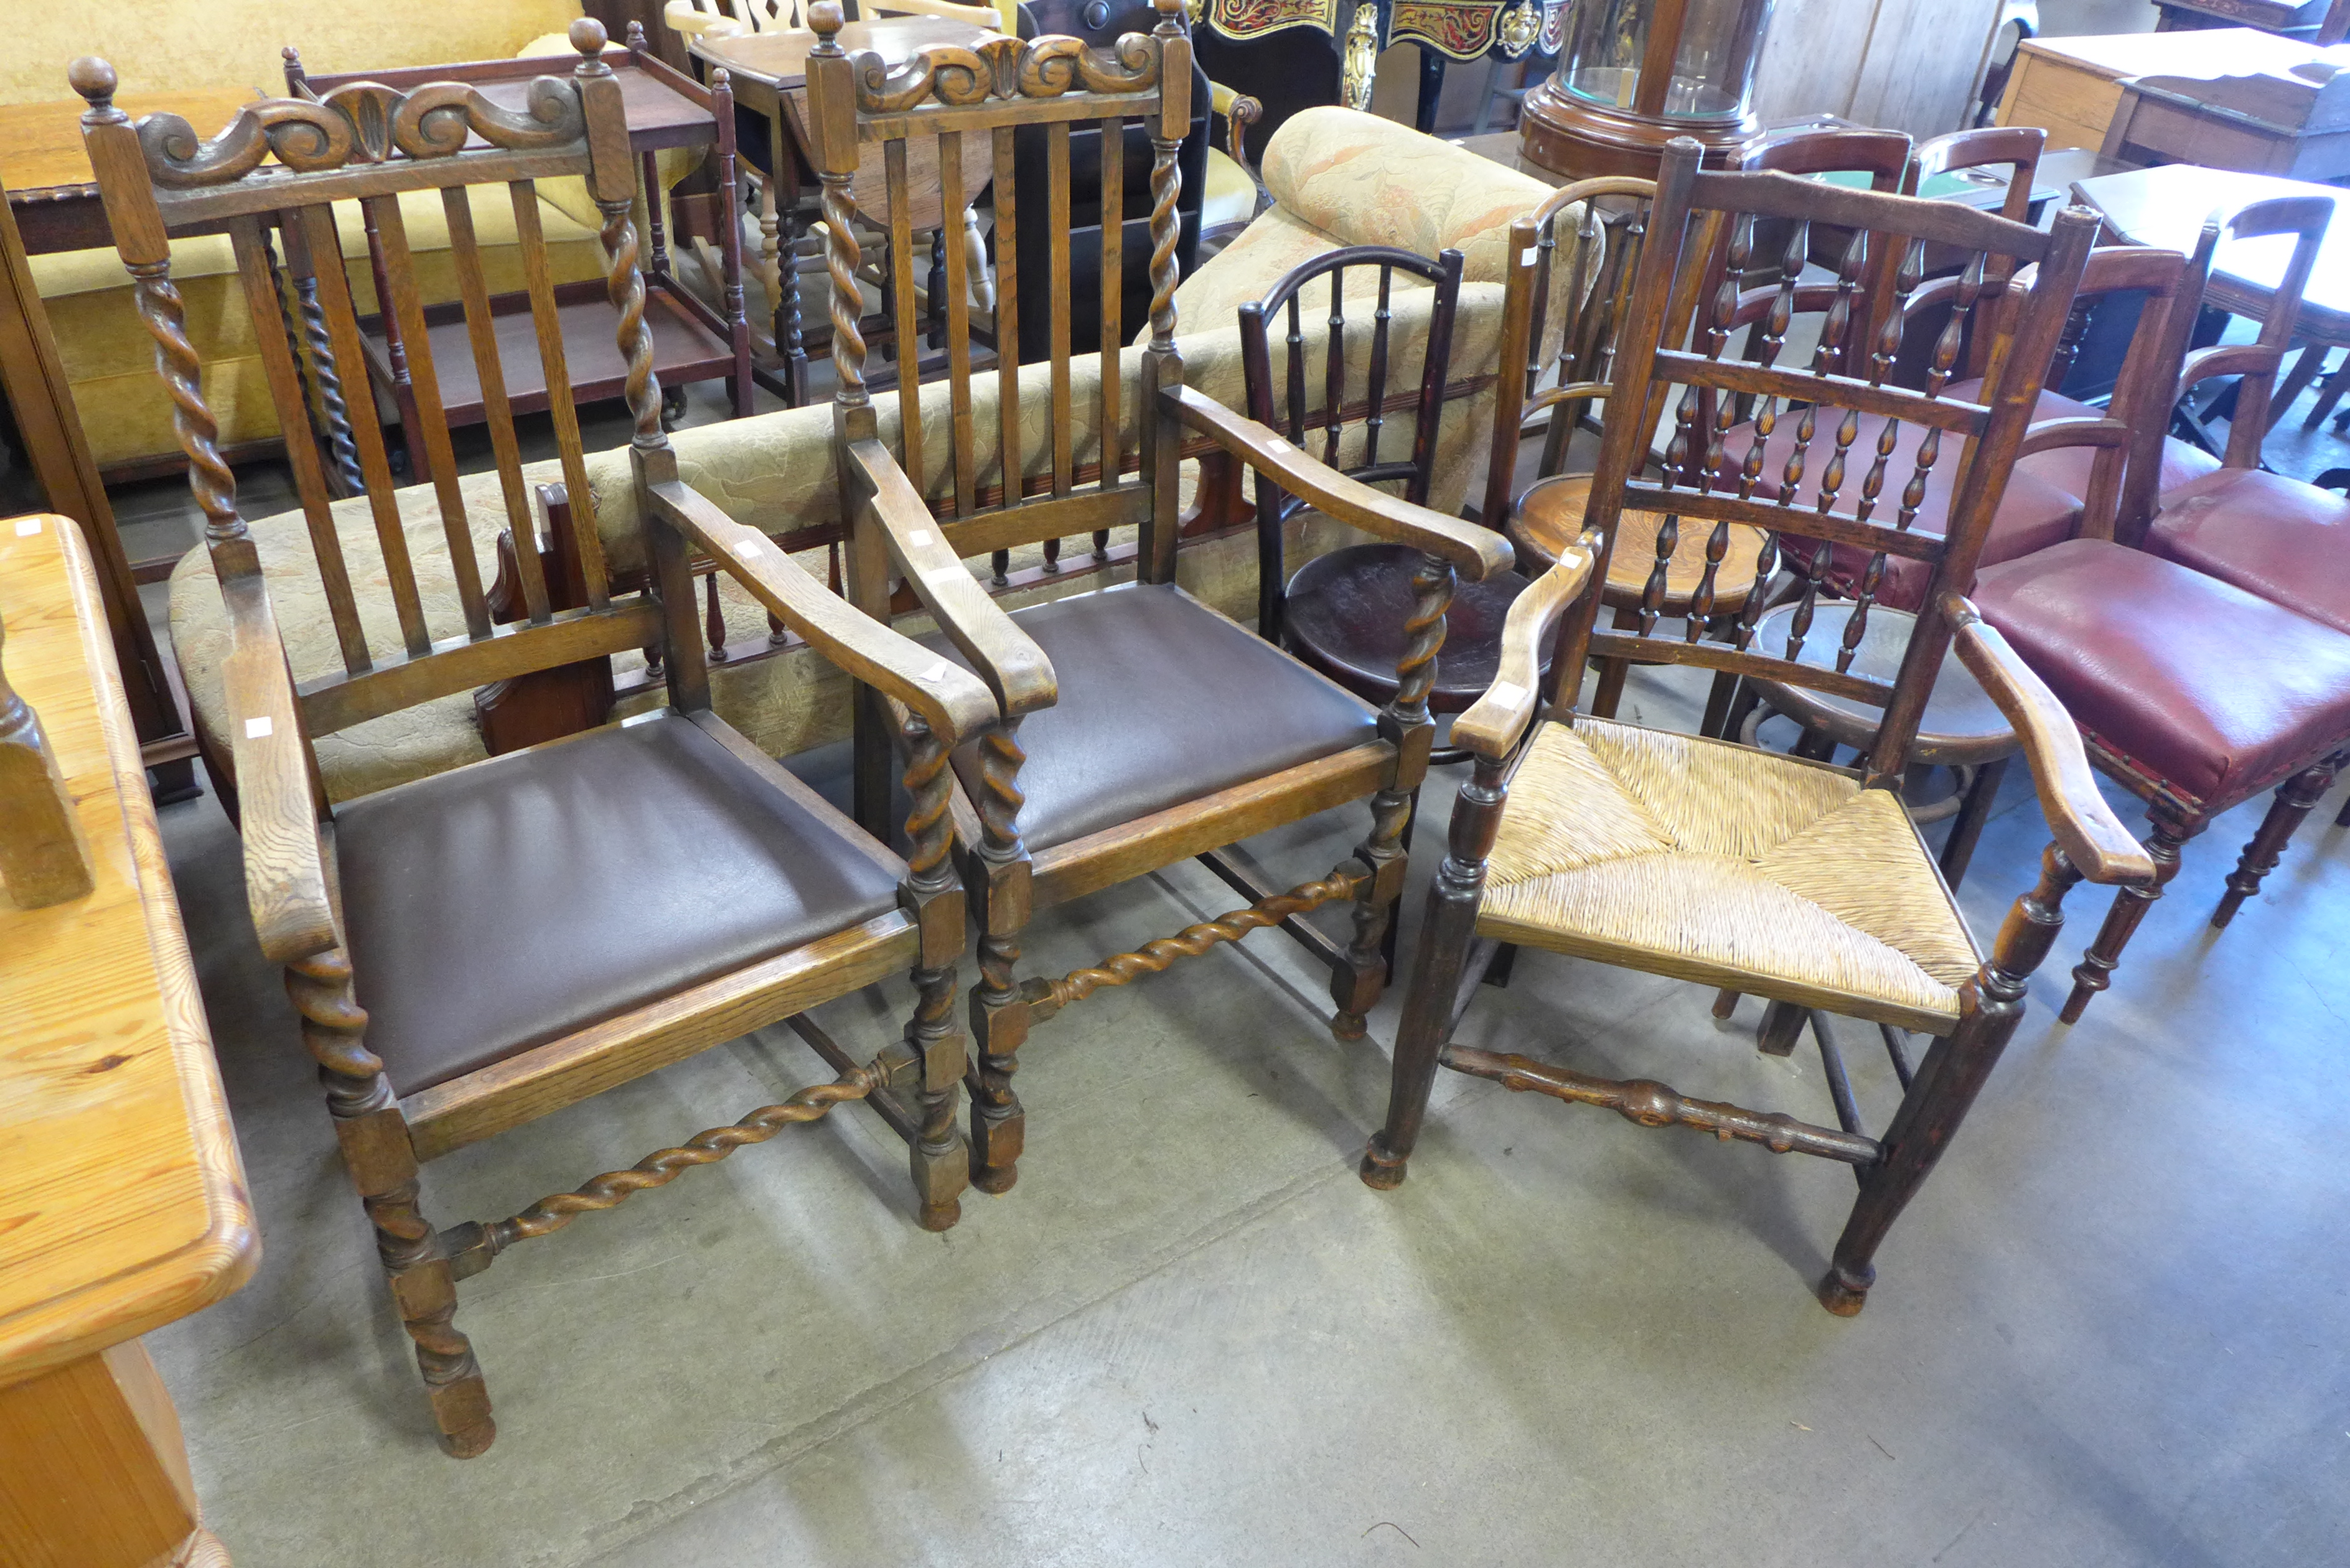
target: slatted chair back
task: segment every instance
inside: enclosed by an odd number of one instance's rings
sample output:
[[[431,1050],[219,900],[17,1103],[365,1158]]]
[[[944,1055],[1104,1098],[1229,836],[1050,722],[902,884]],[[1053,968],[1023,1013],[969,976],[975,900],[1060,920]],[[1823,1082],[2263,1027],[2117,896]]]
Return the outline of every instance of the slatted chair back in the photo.
[[[713,31],[712,24],[733,23],[750,32],[801,32],[809,30],[808,14],[813,0],[668,0],[664,18],[672,29],[695,36]],[[960,5],[951,0],[866,0],[858,9],[860,16],[882,16],[906,15],[939,16],[991,27],[1001,26],[1002,15],[993,5]]]
[[[1939,599],[1970,586],[1976,559],[2022,444],[2098,224],[2087,213],[2068,209],[2047,234],[1951,203],[1838,188],[1779,173],[1702,171],[1698,143],[1679,138],[1667,150],[1640,274],[1616,360],[1611,402],[1671,408],[1672,431],[1659,480],[1643,479],[1650,432],[1636,421],[1609,421],[1584,521],[1599,538],[1595,574],[1605,581],[1625,512],[1657,517],[1655,561],[1632,628],[1596,630],[1600,595],[1585,595],[1565,622],[1560,709],[1572,709],[1586,657],[1699,666],[1829,692],[1886,710],[1864,766],[1871,784],[1897,784],[1952,632]],[[1783,657],[1760,651],[1753,634],[1766,596],[1752,595],[1721,641],[1708,639],[1717,565],[1739,523],[1765,531],[1761,576],[1769,576],[1783,532],[1856,546],[1870,555],[1836,659],[1825,665],[1797,661],[1816,609],[1828,551],[1813,551]],[[1783,269],[1753,356],[1731,355],[1756,224],[1774,221],[1789,225],[1788,254],[1799,254],[1814,223],[1848,231],[1832,306],[1810,368],[1777,364],[1799,283]],[[1923,392],[1886,383],[1899,346],[1900,307],[1916,289],[1927,244],[1954,246],[1971,257],[1953,289],[1953,311]],[[1887,560],[1896,556],[1929,562],[1934,576],[1892,683],[1852,672]],[[1957,400],[1946,392],[1970,317],[1985,306],[1983,269],[2000,255],[2040,264],[2030,292],[2001,328],[1982,402]],[[1679,273],[1708,263],[1692,241],[1715,219],[1724,224],[1727,267],[1689,350],[1669,346],[1665,317]],[[1659,626],[1668,575],[1684,526],[1708,526],[1707,565],[1681,628]],[[1945,536],[1914,528],[1930,472],[1943,462],[1958,465]],[[1874,344],[1858,338],[1862,283],[1890,255],[1896,281]],[[1785,457],[1766,463],[1765,452],[1783,420],[1795,424]],[[1732,444],[1735,398],[1756,400],[1752,427]],[[1837,363],[1865,366],[1861,376],[1833,370]]]
[[[664,447],[631,208],[638,190],[618,80],[601,58],[603,26],[585,18],[570,30],[581,57],[570,74],[536,78],[525,109],[502,109],[472,86],[444,82],[400,91],[372,82],[344,85],[317,101],[280,98],[249,104],[220,136],[201,143],[183,119],[158,113],[133,123],[111,100],[114,73],[96,59],[75,62],[74,84],[89,103],[83,131],[113,232],[176,405],[175,424],[216,576],[230,596],[260,588],[260,562],[217,441],[171,269],[168,231],[224,225],[231,236],[272,398],[287,431],[306,428],[308,402],[283,315],[284,285],[272,227],[312,256],[326,347],[342,367],[363,366],[359,323],[344,271],[333,203],[356,201],[381,238],[382,298],[406,339],[423,449],[445,545],[457,618],[436,626],[402,521],[380,425],[369,417],[351,429],[399,639],[397,651],[372,649],[317,446],[289,439],[287,456],[339,650],[341,669],[300,681],[301,721],[312,737],[509,677],[641,647],[660,638],[655,610],[640,594],[614,597],[598,534],[536,194],[538,180],[581,174],[599,210],[637,446]],[[495,625],[455,462],[399,197],[405,191],[439,191],[487,418],[505,520],[517,542],[536,536],[470,195],[479,187],[511,205],[569,508],[585,608],[553,610],[538,550],[515,551],[526,618]]]
[[[1890,130],[1833,129],[1798,131],[1768,140],[1744,155],[1738,167],[1750,171],[1773,171],[1814,179],[1864,177],[1871,191],[1889,193],[1903,191],[1912,156],[1912,142],[1905,133]],[[1781,279],[1769,264],[1800,272],[1815,252],[1834,249],[1835,234],[1806,230],[1807,249],[1787,245],[1787,226],[1766,223],[1758,227],[1752,244],[1752,256],[1768,259],[1760,268],[1750,262],[1749,288],[1774,287]],[[1692,318],[1698,300],[1713,298],[1727,264],[1727,233],[1718,228],[1708,234],[1712,248],[1701,291],[1682,296],[1681,310],[1672,318],[1677,326]],[[1880,275],[1866,278],[1859,302],[1873,316],[1892,279],[1880,269]],[[1833,305],[1834,293],[1806,288],[1797,296],[1796,314],[1825,312]],[[1864,324],[1862,341],[1869,341],[1873,319]]]
[[[1431,485],[1463,261],[1461,252],[1448,248],[1435,261],[1393,246],[1358,246],[1325,253],[1289,271],[1259,300],[1243,305],[1239,314],[1244,388],[1248,415],[1305,451],[1318,443],[1320,461],[1367,484],[1401,483],[1403,499],[1424,506]],[[1389,410],[1392,303],[1399,271],[1433,286],[1421,372],[1409,407],[1412,422],[1408,449],[1389,438],[1383,462],[1381,445]],[[1278,642],[1286,582],[1283,525],[1307,504],[1260,471],[1255,476],[1259,555],[1259,634]],[[1376,279],[1363,385],[1350,388],[1347,372],[1349,329],[1346,296],[1348,273]],[[1307,286],[1324,279],[1314,297],[1327,300],[1326,334],[1318,375],[1312,369],[1305,327]],[[1284,373],[1276,380],[1272,366],[1268,317],[1284,324]],[[1315,401],[1308,380],[1320,383],[1321,436],[1309,443],[1308,430]],[[1362,438],[1359,461],[1346,461],[1350,427]]]
[[[898,342],[916,342],[920,330],[906,192],[911,145],[934,140],[949,212],[966,202],[962,161],[966,136],[993,140],[995,232],[1014,234],[1028,203],[1045,202],[1050,218],[1048,264],[1056,280],[1070,274],[1071,130],[1088,125],[1109,145],[1121,145],[1128,119],[1142,121],[1152,141],[1150,362],[1180,380],[1173,348],[1178,148],[1191,122],[1191,57],[1178,0],[1161,0],[1155,31],[1124,36],[1113,50],[1095,50],[1073,36],[989,37],[974,47],[927,46],[894,72],[838,47],[839,7],[820,0],[809,13],[820,41],[807,58],[808,120],[828,234],[837,422],[849,488],[908,483],[918,498],[936,474],[951,473],[937,524],[954,556],[971,556],[1128,524],[1142,524],[1145,580],[1171,579],[1174,507],[1154,520],[1153,485],[1173,493],[1175,464],[1150,465],[1153,420],[1142,420],[1142,479],[1127,480],[1120,355],[1128,329],[1123,313],[1121,225],[1099,228],[1099,341],[1073,343],[1070,290],[1053,290],[1047,363],[1024,367],[1019,350],[1022,246],[998,244],[994,337],[999,427],[984,449],[973,419],[974,342],[963,251],[946,248],[948,436],[942,451],[931,446],[920,421],[923,371],[912,355],[900,355],[895,369],[900,437],[894,455],[880,448],[861,327],[860,251],[848,189],[863,147],[878,143],[885,164]],[[1098,463],[1087,474],[1076,464],[1072,358],[1097,349],[1103,358],[1091,414],[1101,433]],[[1041,190],[1015,173],[1015,131],[1042,126],[1048,148]],[[885,610],[880,573],[852,564],[852,597],[870,614]],[[1124,163],[1112,158],[1100,166],[1104,210],[1123,207]],[[1043,372],[1051,394],[1036,410],[1024,408],[1019,393]],[[1028,476],[1032,453],[1045,455],[1045,472]],[[898,473],[877,480],[876,452]]]
[[[1560,473],[1571,438],[1607,395],[1617,336],[1638,271],[1655,188],[1653,181],[1612,176],[1574,182],[1554,192],[1533,213],[1513,223],[1506,267],[1503,326],[1495,403],[1493,452],[1480,515],[1491,526],[1504,527],[1514,505],[1522,428],[1535,414],[1547,418],[1540,478]],[[1555,307],[1566,313],[1552,348],[1547,317]]]

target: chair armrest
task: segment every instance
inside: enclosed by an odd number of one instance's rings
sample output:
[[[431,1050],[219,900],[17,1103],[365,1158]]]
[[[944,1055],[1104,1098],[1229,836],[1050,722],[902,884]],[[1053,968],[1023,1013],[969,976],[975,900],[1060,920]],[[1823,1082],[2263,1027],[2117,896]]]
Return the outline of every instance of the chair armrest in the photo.
[[[223,587],[233,635],[223,670],[231,749],[237,784],[248,904],[264,954],[273,962],[286,964],[332,948],[338,941],[298,702],[266,593],[257,576]]]
[[[1581,595],[1589,582],[1596,558],[1596,538],[1587,533],[1513,602],[1504,620],[1495,680],[1471,708],[1457,717],[1451,732],[1452,743],[1488,760],[1501,761],[1517,745],[1536,711],[1541,680],[1541,650],[1561,614]]]
[[[1500,532],[1398,499],[1346,475],[1305,453],[1264,425],[1246,418],[1193,389],[1179,386],[1161,390],[1169,409],[1183,424],[1204,434],[1254,470],[1274,476],[1282,487],[1336,521],[1386,539],[1407,544],[1450,562],[1466,578],[1478,582],[1513,566],[1514,552]]]
[[[1253,181],[1259,178],[1248,159],[1245,148],[1245,133],[1263,115],[1263,105],[1257,98],[1238,93],[1234,88],[1211,80],[1211,111],[1226,120],[1225,151]]]
[[[1057,698],[1056,676],[1043,651],[983,590],[944,539],[930,512],[886,446],[872,438],[847,442],[847,474],[856,492],[863,497],[888,545],[889,558],[941,628],[992,690],[1003,717],[1014,717],[1052,706]]]
[[[2057,841],[2075,868],[2092,882],[2107,885],[2149,881],[2156,872],[2149,855],[2106,804],[2074,722],[2057,697],[1968,600],[1955,594],[1944,596],[1940,605],[1952,626],[1956,649],[1963,665],[1979,680],[2021,738],[2043,813]]]
[[[2067,416],[2034,422],[2028,430],[2016,453],[2018,459],[2052,450],[2079,447],[2103,448],[2127,447],[2134,436],[2128,425],[2110,418]]]
[[[747,24],[740,19],[701,11],[688,0],[668,0],[663,12],[663,20],[670,28],[684,36],[724,37],[736,36],[747,31]]]
[[[2183,398],[2203,381],[2219,376],[2267,374],[2279,369],[2285,352],[2277,347],[2256,343],[2245,344],[2223,344],[2190,353],[2184,362],[2178,389],[2178,397]]]
[[[660,514],[747,588],[766,608],[840,669],[914,711],[950,748],[970,739],[997,717],[996,704],[978,678],[854,608],[794,562],[765,535],[726,516],[719,507],[679,480],[647,484],[645,491]]]

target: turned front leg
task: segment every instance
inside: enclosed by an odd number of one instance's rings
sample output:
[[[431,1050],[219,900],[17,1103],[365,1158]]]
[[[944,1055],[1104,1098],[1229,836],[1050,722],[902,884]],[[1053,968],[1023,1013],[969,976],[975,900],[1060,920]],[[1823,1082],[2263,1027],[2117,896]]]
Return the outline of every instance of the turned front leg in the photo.
[[[2225,929],[2244,902],[2256,896],[2266,875],[2276,867],[2289,841],[2333,781],[2341,758],[2330,756],[2285,782],[2275,793],[2272,805],[2252,839],[2246,846],[2236,869],[2228,877],[2227,890],[2210,921],[2214,929]]]
[[[1863,1175],[1860,1193],[1817,1292],[1824,1305],[1839,1315],[1857,1314],[1875,1279],[1873,1253],[1941,1156],[2023,1017],[2027,980],[2045,960],[2064,925],[2062,900],[2083,876],[2054,844],[2044,850],[2038,884],[2016,902],[2000,929],[1991,959],[1964,989],[1960,1023],[1949,1036],[1935,1041],[1881,1142],[1881,1157]]]
[[[2059,1016],[2066,1025],[2077,1023],[2095,994],[2108,989],[2121,953],[2151,907],[2180,869],[2180,846],[2206,826],[2199,819],[2189,825],[2159,807],[2148,815],[2153,829],[2147,849],[2156,867],[2154,878],[2147,884],[2124,887],[2117,893],[2099,933],[2073,973],[2075,985]]]

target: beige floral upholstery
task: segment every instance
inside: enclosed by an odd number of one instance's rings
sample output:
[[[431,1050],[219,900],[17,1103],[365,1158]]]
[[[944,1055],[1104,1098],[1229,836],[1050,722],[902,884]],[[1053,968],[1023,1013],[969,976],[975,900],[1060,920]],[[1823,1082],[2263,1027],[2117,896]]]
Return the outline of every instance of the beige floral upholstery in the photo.
[[[1295,114],[1272,137],[1263,159],[1264,183],[1274,203],[1222,251],[1178,286],[1178,318],[1194,328],[1222,327],[1291,268],[1328,251],[1352,245],[1393,245],[1432,258],[1450,246],[1463,251],[1465,280],[1497,284],[1503,279],[1509,225],[1547,199],[1553,188],[1487,159],[1370,114],[1324,106]],[[1347,291],[1375,286],[1367,273]]]

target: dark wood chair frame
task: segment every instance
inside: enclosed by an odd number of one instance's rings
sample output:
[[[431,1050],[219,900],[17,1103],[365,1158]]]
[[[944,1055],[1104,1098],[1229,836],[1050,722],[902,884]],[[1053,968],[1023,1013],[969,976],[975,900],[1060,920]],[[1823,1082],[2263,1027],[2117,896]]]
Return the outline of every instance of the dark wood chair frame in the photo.
[[[656,148],[646,146],[634,151],[641,161],[648,255],[639,270],[647,286],[647,309],[663,313],[681,338],[695,346],[690,355],[655,355],[666,421],[682,414],[685,385],[723,377],[734,418],[753,412],[752,335],[743,303],[740,226],[725,224],[720,236],[722,315],[685,286],[671,268]],[[364,223],[380,310],[360,319],[362,360],[371,386],[390,400],[402,430],[411,478],[421,481],[420,428],[409,364],[410,349],[399,311],[382,307],[388,275],[382,236],[371,217]],[[446,81],[486,84],[532,80],[546,69],[546,59],[531,57],[310,76],[290,46],[283,50],[287,96],[315,101],[344,87],[369,81],[400,92]],[[640,23],[629,24],[626,65],[711,112],[712,157],[720,190],[734,190],[738,165],[733,98],[727,72],[715,71],[707,86],[663,61],[649,46]],[[585,280],[555,286],[557,307],[587,307],[581,327],[608,327],[601,281]],[[622,397],[626,372],[577,383],[570,389],[575,404]],[[488,422],[486,398],[450,401],[443,411],[452,426]],[[548,390],[509,384],[506,400],[513,413],[536,413],[547,407]],[[427,330],[464,322],[464,303],[456,301],[425,307],[421,317]],[[491,296],[493,316],[527,315],[531,304],[527,291]],[[326,376],[335,376],[331,347],[312,335],[307,339],[310,357]],[[350,447],[329,406],[326,421],[331,448],[340,458]],[[338,462],[346,494],[358,493],[361,483],[355,464]]]
[[[2063,895],[2082,878],[2125,884],[2151,877],[2151,861],[2104,805],[2074,728],[2060,705],[1960,593],[2020,446],[2096,225],[2085,213],[2062,213],[2048,234],[1946,203],[1825,187],[1775,173],[1702,173],[1700,145],[1683,138],[1665,156],[1639,279],[1617,355],[1612,389],[1617,407],[1647,407],[1679,385],[1675,431],[1661,482],[1640,480],[1649,433],[1645,421],[1608,423],[1583,547],[1569,551],[1514,607],[1502,679],[1453,728],[1478,761],[1460,797],[1414,954],[1387,1120],[1361,1163],[1365,1182],[1384,1189],[1402,1181],[1439,1065],[1567,1100],[1607,1106],[1644,1126],[1678,1126],[1853,1164],[1861,1191],[1818,1294],[1838,1314],[1857,1314],[1874,1280],[1873,1253],[1945,1147],[2022,1018],[2026,982],[2058,935]],[[1886,718],[1857,776],[1865,788],[1897,788],[1936,672],[1952,645],[2020,730],[2054,836],[2036,887],[2014,907],[1988,961],[1963,990],[1960,1021],[1913,1069],[1893,1028],[1886,1037],[1906,1098],[1881,1137],[1866,1134],[1830,1035],[1814,1022],[1840,1126],[1834,1128],[1683,1096],[1654,1081],[1609,1082],[1533,1059],[1447,1044],[1498,942],[1478,935],[1481,892],[1514,771],[1537,727],[1536,656],[1555,626],[1562,683],[1551,718],[1571,725],[1585,659],[1603,650],[1771,679],[1882,704]],[[1637,506],[1711,523],[1716,534],[1733,522],[1844,540],[1936,563],[1935,585],[1892,684],[1757,653],[1742,630],[1730,641],[1653,639],[1650,616],[1630,635],[1596,630],[1598,596],[1620,511]],[[1884,311],[1866,377],[1776,369],[1774,333],[1754,362],[1722,358],[1739,319],[1737,284],[1759,219],[1815,222],[1851,231],[1836,286],[1854,295],[1873,268],[1872,238],[1896,253],[1892,307],[1915,295],[1927,243],[1964,246],[1976,257],[1952,284],[1954,310],[1924,393],[1883,383],[1898,345],[1899,309]],[[1887,480],[1882,457],[1866,472],[1851,514],[1833,511],[1861,410],[1927,424],[1913,490],[1947,434],[1962,438],[1965,468],[1948,539],[1910,533],[1912,500],[1890,524],[1870,520]],[[2042,264],[2031,298],[2008,336],[1987,404],[1963,403],[1942,395],[1981,293],[1984,262],[1994,253]],[[1730,275],[1690,351],[1672,348],[1668,308],[1676,274],[1707,268],[1708,237],[1691,216],[1700,211],[1728,217]],[[1820,511],[1795,510],[1802,455],[1773,484],[1761,474],[1762,448],[1783,405],[1832,442]],[[1742,462],[1720,452],[1739,393],[1761,399],[1758,431]],[[1860,360],[1857,309],[1845,312],[1824,345],[1823,365]],[[1688,959],[1656,958],[1656,971],[1716,986],[1735,981],[1736,971]],[[1777,1000],[1817,1012],[1824,998],[1790,984]],[[1796,280],[1783,275],[1774,324],[1793,308]],[[1729,494],[1713,476],[1736,475]]]
[[[1309,355],[1303,332],[1303,289],[1316,277],[1328,278],[1329,302],[1323,376],[1326,418],[1322,422],[1324,465],[1366,484],[1402,483],[1404,500],[1426,506],[1432,481],[1439,420],[1451,366],[1451,337],[1463,264],[1461,252],[1449,249],[1434,261],[1395,247],[1356,246],[1324,254],[1291,269],[1259,300],[1241,306],[1239,315],[1248,417],[1302,447],[1307,440]],[[1378,449],[1386,421],[1394,274],[1399,270],[1429,282],[1434,294],[1408,458],[1380,462]],[[1285,563],[1284,524],[1308,508],[1307,500],[1284,492],[1274,478],[1259,470],[1254,476],[1259,582],[1257,634],[1298,653],[1284,633],[1284,611],[1290,577]],[[1375,268],[1379,282],[1361,419],[1367,442],[1363,461],[1349,469],[1339,466],[1347,421],[1345,275],[1350,268]],[[1286,314],[1285,373],[1277,409],[1266,317]]]
[[[1433,737],[1425,701],[1456,576],[1480,579],[1509,566],[1507,545],[1492,531],[1410,504],[1334,472],[1265,427],[1185,387],[1175,337],[1177,150],[1191,123],[1191,45],[1180,0],[1157,0],[1158,27],[1097,54],[1074,37],[992,40],[979,49],[930,48],[889,76],[864,70],[837,47],[838,6],[822,0],[811,11],[821,41],[808,60],[809,115],[828,216],[840,472],[851,525],[849,597],[872,615],[886,610],[889,576],[902,577],[998,697],[1002,718],[983,738],[977,802],[957,785],[950,802],[978,926],[981,981],[972,997],[972,1183],[997,1193],[1013,1186],[1026,1125],[1012,1080],[1029,1028],[1105,985],[1118,985],[1253,929],[1276,924],[1332,966],[1336,1032],[1356,1038],[1386,979],[1382,939],[1405,872],[1400,834]],[[1058,683],[1040,649],[997,607],[963,564],[964,557],[1095,529],[1139,524],[1138,576],[1144,584],[1172,584],[1179,531],[1179,472],[1187,430],[1345,524],[1423,549],[1414,629],[1377,740],[1031,855],[1019,833],[1020,721],[1055,701]],[[1137,483],[1123,479],[1118,375],[1102,376],[1098,480],[1080,485],[1071,448],[1066,291],[1055,292],[1049,486],[1032,498],[979,490],[960,262],[949,249],[952,501],[936,516],[920,499],[930,465],[920,434],[918,378],[900,379],[900,452],[884,446],[861,373],[855,234],[844,216],[861,141],[880,140],[898,182],[909,136],[987,134],[994,138],[997,224],[1024,199],[1010,169],[1015,128],[1045,123],[1055,149],[1045,198],[1057,213],[1067,202],[1066,127],[1142,119],[1153,140],[1150,340],[1142,356]],[[1196,856],[1251,901],[1248,908],[1057,980],[1015,978],[1020,932],[1033,912]],[[1322,879],[1283,894],[1218,850],[1243,838],[1368,795],[1374,824],[1357,855]],[[868,824],[883,816],[892,725],[882,692],[861,691],[857,703],[857,807]],[[1003,472],[1024,472],[1015,329],[999,321]],[[1343,898],[1355,901],[1355,940],[1343,948],[1297,916]],[[1124,342],[1115,289],[1104,288],[1102,348],[1108,367]],[[1018,298],[1017,279],[998,278],[999,310]],[[940,165],[957,168],[959,148],[948,147]]]
[[[471,1342],[455,1325],[456,1286],[515,1242],[542,1236],[852,1099],[868,1099],[906,1138],[925,1226],[951,1225],[968,1171],[955,1112],[965,1044],[952,1011],[964,910],[942,815],[945,755],[996,711],[981,682],[845,605],[769,543],[683,484],[659,418],[632,211],[638,185],[600,24],[582,18],[569,33],[582,57],[574,73],[536,80],[527,113],[499,109],[468,84],[355,85],[311,100],[259,101],[208,143],[173,115],[132,121],[112,103],[115,72],[95,58],[75,62],[86,141],[176,417],[232,630],[224,670],[250,907],[265,954],[283,966],[348,1168],[361,1197],[447,1452],[478,1455],[495,1433]],[[319,783],[311,739],[442,694],[665,639],[671,708],[899,879],[899,909],[402,1097],[372,1052],[341,921],[332,812]],[[445,192],[511,525],[525,527],[526,503],[465,195],[471,183],[508,183],[515,204],[548,386],[567,389],[554,295],[536,224],[536,180],[584,173],[599,209],[635,428],[632,453],[653,570],[643,592],[612,591],[590,505],[574,503],[571,522],[589,602],[558,612],[529,551],[519,557],[528,618],[515,627],[494,623],[452,464],[428,348],[412,365],[466,631],[436,642],[427,632],[379,428],[361,421],[354,436],[405,646],[396,656],[373,655],[362,632],[317,452],[289,442],[294,475],[343,652],[343,669],[297,682],[291,677],[256,550],[219,452],[170,267],[169,230],[207,222],[228,228],[255,322],[275,324],[281,297],[264,225],[287,223],[331,255],[334,201],[361,200],[380,222],[392,300],[412,329],[421,322],[395,193],[434,187]],[[841,1075],[491,1223],[436,1227],[420,1197],[419,1165],[778,1020],[790,1020]],[[712,713],[685,568],[689,546],[706,552],[837,666],[906,709],[907,786],[916,804],[904,860],[863,834]],[[919,996],[903,1041],[858,1064],[803,1013],[896,971],[910,971]],[[348,363],[359,326],[341,268],[317,270],[329,338]],[[573,497],[587,498],[575,408],[560,392],[550,401]],[[280,409],[302,394],[291,347],[265,331],[262,358]]]

